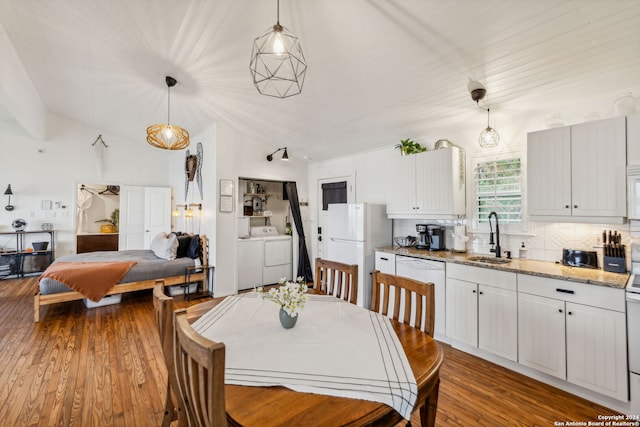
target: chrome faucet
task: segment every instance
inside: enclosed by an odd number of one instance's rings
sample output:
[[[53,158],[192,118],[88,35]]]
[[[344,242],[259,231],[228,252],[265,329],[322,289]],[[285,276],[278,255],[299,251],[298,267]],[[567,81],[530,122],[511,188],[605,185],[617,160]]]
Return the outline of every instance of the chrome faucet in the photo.
[[[490,238],[489,242],[491,246],[495,246],[490,249],[491,252],[495,252],[497,258],[501,258],[500,236],[498,218],[496,211],[492,211],[488,216],[488,220],[490,228],[490,234],[489,238]],[[495,232],[496,238],[495,245],[494,242],[494,234],[493,230],[491,226],[491,216],[495,217],[495,222],[496,228]]]

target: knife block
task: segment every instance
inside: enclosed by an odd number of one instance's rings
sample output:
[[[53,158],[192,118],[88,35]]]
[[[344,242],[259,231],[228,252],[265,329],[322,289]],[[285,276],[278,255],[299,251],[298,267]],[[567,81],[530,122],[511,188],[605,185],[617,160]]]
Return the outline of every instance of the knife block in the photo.
[[[622,273],[626,273],[626,257],[619,257],[603,256],[603,270],[609,272]]]

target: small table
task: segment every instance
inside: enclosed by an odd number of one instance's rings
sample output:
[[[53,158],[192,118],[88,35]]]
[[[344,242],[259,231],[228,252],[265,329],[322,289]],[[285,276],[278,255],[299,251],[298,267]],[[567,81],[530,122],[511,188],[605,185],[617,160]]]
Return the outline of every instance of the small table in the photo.
[[[213,296],[213,293],[209,291],[213,275],[214,266],[203,265],[201,266],[190,266],[185,268],[185,284],[181,286],[185,287],[185,299],[189,301],[191,297],[198,298]],[[192,294],[190,291],[191,277],[192,274],[204,273],[204,279],[198,282],[202,282],[202,288],[199,292],[196,288],[196,292]]]
[[[388,405],[370,401],[318,394],[299,392],[280,386],[268,387],[231,385],[227,384],[225,387],[227,412],[238,424],[250,426],[289,426],[293,425],[332,426],[340,425],[361,426],[373,424],[380,425],[392,425],[403,420],[402,416]],[[436,342],[427,334],[413,327],[392,320],[392,326],[404,350],[416,381],[418,393],[415,407],[421,407],[421,425],[426,426],[434,426],[439,382],[439,370],[443,360],[442,351]],[[190,322],[194,322],[225,299],[217,298],[212,300],[189,307],[187,311]],[[338,359],[326,363],[341,363]]]

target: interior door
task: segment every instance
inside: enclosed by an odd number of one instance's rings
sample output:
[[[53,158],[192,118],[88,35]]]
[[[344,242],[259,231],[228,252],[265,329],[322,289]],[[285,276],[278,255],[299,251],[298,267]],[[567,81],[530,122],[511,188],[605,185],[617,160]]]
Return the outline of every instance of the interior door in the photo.
[[[121,186],[120,197],[120,225],[119,250],[134,249],[149,249],[152,238],[161,232],[171,232],[171,188],[165,187]]]
[[[171,189],[168,187],[144,187],[144,249],[150,248],[151,241],[155,236],[161,232],[169,233],[171,230]]]
[[[138,186],[121,186],[120,195],[120,209],[119,232],[119,250],[144,249],[144,226],[145,216],[144,193],[144,187]]]
[[[355,199],[354,180],[353,175],[333,178],[319,179],[318,182],[317,192],[318,196],[318,216],[317,229],[316,252],[315,256],[322,258],[326,257],[327,251],[326,240],[327,234],[324,233],[326,225],[328,224],[328,210],[324,208],[327,195],[323,191],[323,184],[336,184],[344,182],[346,185],[346,203],[355,203]]]

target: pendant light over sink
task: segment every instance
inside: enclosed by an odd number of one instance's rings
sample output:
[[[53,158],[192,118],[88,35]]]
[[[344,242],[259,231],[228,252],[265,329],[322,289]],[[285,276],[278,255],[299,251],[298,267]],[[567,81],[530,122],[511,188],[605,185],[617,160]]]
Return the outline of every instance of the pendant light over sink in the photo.
[[[151,145],[158,148],[172,150],[180,150],[189,146],[190,141],[189,136],[189,132],[184,128],[170,124],[170,89],[177,84],[177,79],[166,75],[165,79],[168,89],[168,115],[167,124],[156,124],[152,125],[147,128],[147,142]]]
[[[492,148],[497,146],[500,140],[500,136],[495,129],[491,128],[489,120],[490,120],[490,108],[486,108],[487,114],[487,126],[480,134],[478,141],[481,148]],[[472,98],[477,104],[478,108],[485,109],[479,106],[479,101],[483,99],[486,94],[486,90],[482,84],[482,83],[469,79],[468,88]]]
[[[254,84],[260,94],[281,98],[289,97],[301,93],[307,67],[299,39],[279,23],[279,0],[277,0],[277,21],[275,25],[269,28],[261,35],[254,40],[250,64],[250,69]]]

